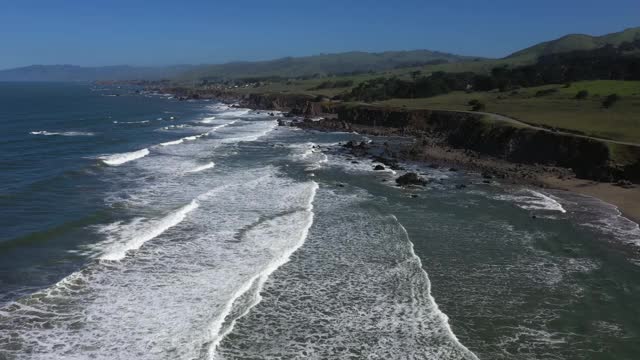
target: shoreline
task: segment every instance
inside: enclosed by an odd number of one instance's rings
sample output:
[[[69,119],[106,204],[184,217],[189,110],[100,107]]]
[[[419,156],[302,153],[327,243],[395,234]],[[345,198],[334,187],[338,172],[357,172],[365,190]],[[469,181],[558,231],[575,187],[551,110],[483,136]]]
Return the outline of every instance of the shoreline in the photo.
[[[370,126],[347,120],[335,112],[335,107],[317,101],[310,96],[291,94],[240,94],[223,91],[202,92],[183,88],[164,88],[163,91],[188,99],[215,99],[242,107],[263,111],[277,110],[289,113],[290,117],[301,117],[306,120],[292,123],[293,126],[322,131],[351,131],[374,136],[401,136],[414,141],[415,146],[404,151],[399,151],[400,160],[420,161],[430,165],[459,167],[469,171],[478,172],[488,179],[493,178],[515,185],[525,185],[572,192],[593,197],[617,207],[623,216],[640,225],[640,187],[629,182],[618,184],[609,182],[585,179],[585,175],[578,177],[574,170],[567,167],[543,165],[538,164],[534,161],[516,161],[490,155],[480,149],[472,150],[463,143],[455,147],[450,145],[443,133],[403,126],[392,122],[386,125]],[[380,115],[364,113],[359,115],[366,117]],[[545,143],[537,144],[537,148],[545,148]],[[312,122],[310,118],[324,118]],[[460,113],[452,110],[447,113]]]
[[[451,147],[437,137],[423,137],[419,139],[410,135],[405,135],[398,129],[384,129],[348,124],[348,130],[333,120],[324,120],[312,121],[292,121],[287,125],[309,130],[324,131],[354,131],[359,134],[375,136],[392,136],[404,138],[408,141],[406,145],[385,150],[389,161],[413,161],[422,163],[426,166],[458,169],[478,173],[486,180],[495,180],[512,185],[521,185],[544,189],[551,189],[571,192],[592,197],[616,207],[624,217],[640,225],[640,188],[636,186],[623,187],[615,184],[577,178],[571,169],[541,165],[516,163],[482,154],[466,149],[459,149]],[[354,149],[350,152],[355,156],[363,157],[374,156],[364,148]],[[280,126],[288,126],[281,122]]]

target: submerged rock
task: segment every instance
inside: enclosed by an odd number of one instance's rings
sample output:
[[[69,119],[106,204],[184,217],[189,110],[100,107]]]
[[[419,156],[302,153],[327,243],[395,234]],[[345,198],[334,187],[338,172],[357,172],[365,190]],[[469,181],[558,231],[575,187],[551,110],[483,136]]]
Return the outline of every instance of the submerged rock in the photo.
[[[420,185],[424,186],[428,184],[428,181],[423,178],[422,178],[415,173],[411,172],[408,173],[397,178],[396,181],[397,184],[402,186],[413,185]]]
[[[381,171],[385,170],[385,167],[381,165],[376,165],[374,168],[375,171]]]

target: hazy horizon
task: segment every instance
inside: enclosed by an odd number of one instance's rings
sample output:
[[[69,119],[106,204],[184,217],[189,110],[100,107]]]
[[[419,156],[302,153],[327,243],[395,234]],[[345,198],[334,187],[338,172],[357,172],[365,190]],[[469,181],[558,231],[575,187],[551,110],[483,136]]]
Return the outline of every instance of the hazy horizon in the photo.
[[[117,1],[106,4],[87,4],[76,0],[52,4],[41,0],[13,4],[0,14],[0,30],[8,36],[0,40],[0,47],[8,50],[0,60],[0,70],[35,65],[58,65],[67,64],[88,67],[125,65],[136,66],[158,66],[216,64],[239,61],[254,61],[355,51],[377,52],[412,50],[430,50],[469,56],[500,58],[537,43],[550,40],[572,33],[601,35],[640,25],[636,15],[640,10],[640,4],[634,1],[618,0],[603,5],[572,1],[559,4],[546,0],[524,6],[500,0],[489,5],[463,0],[450,7],[435,2],[405,1],[391,5],[356,2],[345,4],[331,0],[320,7],[288,1],[276,1],[265,4],[253,1],[243,5],[194,1],[187,7],[171,2],[159,1],[150,6],[134,1]]]

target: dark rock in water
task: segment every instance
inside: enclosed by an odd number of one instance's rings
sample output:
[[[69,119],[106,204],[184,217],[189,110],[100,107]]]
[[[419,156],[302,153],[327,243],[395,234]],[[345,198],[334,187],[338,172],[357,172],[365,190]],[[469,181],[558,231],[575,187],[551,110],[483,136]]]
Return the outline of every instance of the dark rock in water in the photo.
[[[455,168],[451,167],[453,168],[449,168],[449,171],[452,172],[457,172],[458,170],[459,169]]]
[[[350,163],[355,164],[359,164],[359,162],[357,161],[353,161]]]
[[[381,182],[387,182],[387,179],[382,179]]]
[[[354,141],[350,140],[352,141],[348,141],[344,146],[343,144],[343,147],[350,148],[354,148],[356,146]]]
[[[385,167],[381,165],[376,165],[374,168],[375,171],[381,171],[385,170]]]
[[[397,178],[396,181],[397,184],[402,186],[413,185],[420,185],[424,186],[427,185],[428,181],[423,178],[419,177],[417,173],[410,172]]]
[[[411,198],[417,198],[420,197],[416,194],[413,194],[412,193]]]
[[[530,216],[533,218],[531,219],[537,219],[537,216],[535,215]]]
[[[374,161],[379,162],[385,165],[391,169],[394,170],[403,170],[405,169],[399,166],[397,161],[380,156],[374,156],[373,159]]]
[[[345,187],[345,184],[341,183],[337,183],[337,186],[340,187]]]
[[[272,111],[271,113],[270,111],[269,116],[275,116],[275,115]]]
[[[482,174],[481,174],[484,179],[493,179],[493,175],[487,172],[482,172]]]
[[[440,166],[437,164],[431,164],[429,165],[428,166],[428,167],[434,169],[438,169]]]
[[[488,184],[492,183],[491,182],[490,180],[483,180],[483,183]]]
[[[456,184],[456,189],[463,189],[467,187],[465,184],[458,184],[457,186]]]

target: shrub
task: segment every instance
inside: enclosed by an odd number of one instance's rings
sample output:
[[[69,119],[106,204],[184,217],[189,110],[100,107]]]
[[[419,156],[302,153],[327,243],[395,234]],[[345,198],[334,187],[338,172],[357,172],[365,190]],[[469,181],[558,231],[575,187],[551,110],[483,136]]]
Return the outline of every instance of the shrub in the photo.
[[[613,106],[614,104],[620,100],[620,96],[616,94],[611,94],[606,97],[602,103],[602,106],[605,108],[609,108]]]
[[[535,97],[540,97],[553,94],[559,91],[557,90],[559,89],[553,88],[551,89],[540,90],[536,92]]]
[[[580,100],[588,98],[589,94],[590,93],[586,90],[581,90],[576,94],[575,98]]]
[[[486,108],[485,104],[481,102],[477,101],[472,107],[472,111],[484,111]]]

